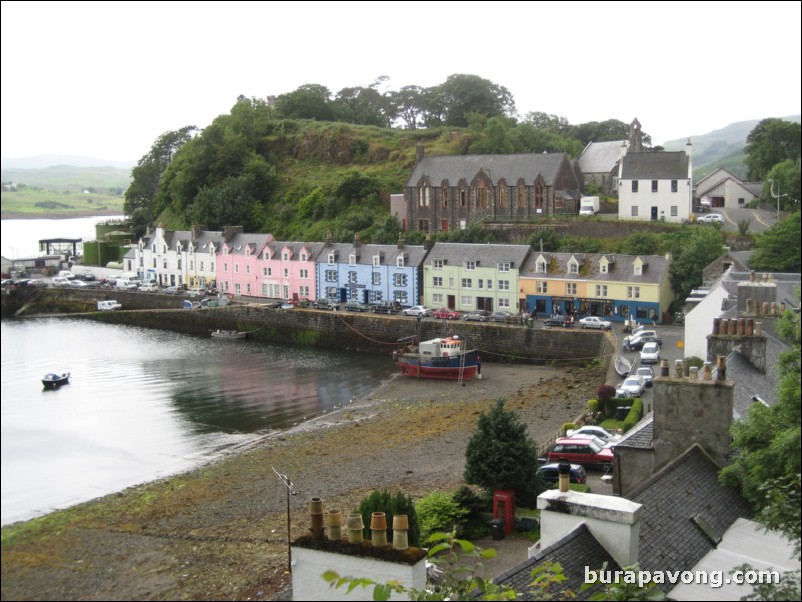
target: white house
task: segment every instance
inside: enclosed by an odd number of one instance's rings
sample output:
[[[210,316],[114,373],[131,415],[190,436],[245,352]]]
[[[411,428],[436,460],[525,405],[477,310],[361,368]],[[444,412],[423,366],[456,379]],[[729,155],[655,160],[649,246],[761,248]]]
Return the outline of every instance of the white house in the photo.
[[[719,168],[706,176],[697,183],[696,194],[698,199],[705,198],[709,200],[712,207],[722,207],[728,209],[745,207],[748,203],[761,194],[761,182],[744,182],[724,168]]]

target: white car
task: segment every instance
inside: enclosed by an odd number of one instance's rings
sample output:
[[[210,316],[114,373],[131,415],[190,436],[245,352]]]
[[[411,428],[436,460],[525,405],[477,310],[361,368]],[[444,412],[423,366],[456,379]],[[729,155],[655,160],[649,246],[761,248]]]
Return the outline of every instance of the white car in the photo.
[[[606,330],[610,330],[612,327],[612,323],[608,321],[602,319],[596,316],[589,316],[579,320],[579,325],[583,328],[589,328]]]
[[[405,309],[402,313],[406,316],[418,316],[425,317],[431,315],[431,310],[423,306],[418,305]]]
[[[644,345],[640,353],[640,364],[657,364],[660,360],[660,346],[655,342],[646,342]]]
[[[621,436],[609,432],[601,426],[590,425],[586,425],[576,429],[567,431],[566,436],[571,437],[595,436],[605,442],[606,445],[617,441]]]
[[[141,285],[137,288],[141,292],[158,292],[159,288],[157,284],[151,281]]]
[[[722,215],[717,213],[710,213],[697,218],[697,223],[723,223],[724,219]]]
[[[642,376],[634,375],[626,378],[624,381],[616,390],[617,397],[640,397],[645,388],[645,382]]]
[[[81,280],[73,279],[69,281],[68,286],[69,286],[73,288],[87,288],[90,286],[85,282]]]

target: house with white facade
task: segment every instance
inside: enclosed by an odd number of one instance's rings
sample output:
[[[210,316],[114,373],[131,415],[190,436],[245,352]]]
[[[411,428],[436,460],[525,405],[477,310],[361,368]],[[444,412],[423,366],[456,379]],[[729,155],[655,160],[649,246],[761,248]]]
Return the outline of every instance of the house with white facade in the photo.
[[[718,168],[700,180],[696,187],[696,196],[698,200],[705,199],[709,202],[711,207],[718,207],[727,209],[744,207],[753,200],[761,196],[762,186],[761,182],[745,182],[724,168]]]

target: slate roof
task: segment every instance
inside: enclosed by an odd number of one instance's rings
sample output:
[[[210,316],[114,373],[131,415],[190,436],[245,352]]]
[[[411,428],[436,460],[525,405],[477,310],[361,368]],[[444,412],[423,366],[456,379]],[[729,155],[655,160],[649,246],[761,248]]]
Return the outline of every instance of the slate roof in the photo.
[[[309,253],[308,261],[315,261],[319,259],[319,255],[325,245],[324,243],[316,242],[288,241],[270,241],[266,246],[270,248],[273,257],[279,256],[283,249],[288,248],[292,252],[291,260],[295,261],[299,260],[299,254],[302,249],[307,249]]]
[[[541,593],[526,587],[532,582],[531,571],[543,560],[560,563],[567,580],[559,585],[559,590],[572,590],[576,595],[576,599],[584,600],[604,590],[604,585],[599,583],[580,593],[580,589],[584,582],[585,566],[595,570],[600,570],[605,562],[607,562],[606,570],[616,570],[620,568],[612,557],[590,532],[586,524],[581,524],[560,540],[519,565],[494,579],[496,583],[509,586],[523,594],[523,599],[540,599],[529,592]]]
[[[500,263],[510,262],[514,270],[520,270],[531,248],[527,245],[489,244],[443,243],[437,242],[433,247],[426,258],[425,265],[432,265],[434,260],[444,260],[447,266],[460,266],[465,260],[478,261],[480,267],[494,267]]]
[[[752,512],[750,506],[737,490],[720,484],[718,477],[719,468],[699,445],[695,444],[679,457],[633,491],[630,500],[644,505],[640,530],[639,565],[641,569],[650,571],[661,570],[679,571],[692,569],[704,555],[716,547],[693,517],[698,516],[720,536],[739,518],[751,518]],[[670,583],[659,587],[666,592],[674,586]]]
[[[578,159],[579,170],[584,174],[591,173],[609,173],[615,166],[621,155],[621,147],[629,142],[625,140],[616,140],[618,141],[591,142],[587,145]]]
[[[703,189],[708,190],[714,187],[721,182],[729,178],[740,181],[737,177],[725,168],[719,167],[719,168],[708,174],[697,182],[697,192]]]
[[[423,176],[428,177],[432,186],[440,186],[444,181],[455,187],[462,178],[470,182],[483,169],[496,185],[501,179],[505,179],[508,186],[515,186],[522,177],[526,185],[532,186],[538,175],[542,176],[548,186],[553,186],[560,169],[565,161],[571,167],[566,153],[531,153],[525,154],[491,155],[464,155],[425,157],[415,165],[404,187],[416,187]]]
[[[405,245],[400,248],[396,245],[360,244],[357,248],[351,243],[327,243],[322,246],[318,255],[318,261],[326,263],[328,254],[333,251],[337,253],[337,262],[348,263],[348,258],[356,249],[357,253],[356,263],[360,265],[372,265],[373,257],[378,254],[382,254],[382,265],[396,265],[396,259],[403,253],[405,257],[404,266],[421,266],[426,255],[426,248],[421,245]]]
[[[621,447],[641,449],[651,449],[653,442],[653,433],[654,419],[652,413],[642,420],[614,444],[616,448]]]
[[[247,248],[252,255],[258,253],[260,249],[272,239],[272,235],[259,233],[244,233],[240,232],[231,237],[227,244],[229,248],[229,254],[234,255],[244,255]]]
[[[607,254],[559,253],[533,251],[528,258],[521,271],[521,276],[535,278],[565,278],[573,280],[586,280],[616,282],[658,284],[662,281],[670,266],[670,261],[663,256],[652,255],[646,256]],[[537,259],[542,255],[550,263],[547,274],[536,272]],[[568,263],[573,256],[579,263],[579,274],[568,274]],[[639,257],[645,262],[641,275],[635,275],[634,262]],[[604,256],[611,262],[606,273],[600,271],[599,262]],[[556,263],[556,267],[552,270],[552,258]]]
[[[628,153],[623,159],[621,180],[651,180],[688,179],[688,172],[689,158],[683,150],[674,152],[650,152]]]

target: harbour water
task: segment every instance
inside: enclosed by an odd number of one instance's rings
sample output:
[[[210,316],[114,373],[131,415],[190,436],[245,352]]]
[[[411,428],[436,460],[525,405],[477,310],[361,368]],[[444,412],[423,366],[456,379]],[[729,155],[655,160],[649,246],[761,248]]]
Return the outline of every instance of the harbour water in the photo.
[[[102,222],[118,219],[123,216],[94,216],[88,217],[61,219],[6,219],[0,220],[0,238],[1,244],[0,251],[4,257],[11,259],[20,258],[30,258],[39,255],[38,241],[42,239],[57,238],[80,238],[86,241],[95,239],[95,224]]]
[[[193,467],[228,451],[249,444],[270,431],[289,427],[347,404],[351,398],[366,394],[394,373],[390,358],[321,351],[296,347],[272,346],[246,340],[216,340],[163,331],[64,318],[39,318],[2,321],[2,421],[2,524],[23,520]],[[71,372],[72,382],[55,390],[43,390],[40,377],[50,372]]]

